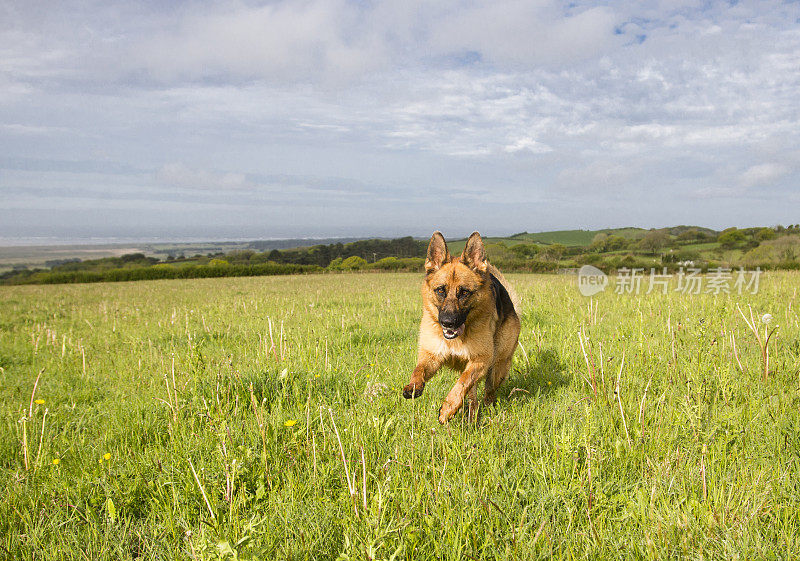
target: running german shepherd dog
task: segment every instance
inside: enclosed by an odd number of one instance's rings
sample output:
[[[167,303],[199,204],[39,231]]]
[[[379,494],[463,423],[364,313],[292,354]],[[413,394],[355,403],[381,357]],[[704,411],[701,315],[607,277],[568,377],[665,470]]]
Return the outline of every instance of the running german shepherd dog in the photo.
[[[515,294],[498,269],[488,263],[480,234],[476,231],[470,236],[460,257],[451,257],[442,233],[436,231],[432,236],[428,247],[425,265],[426,277],[422,287],[423,311],[419,335],[417,365],[403,391],[404,398],[418,397],[422,394],[425,384],[444,365],[462,373],[439,410],[439,422],[445,424],[461,407],[465,397],[469,396],[469,415],[472,420],[478,412],[477,383],[485,378],[484,403],[494,404],[496,390],[508,375],[520,332],[519,305]]]

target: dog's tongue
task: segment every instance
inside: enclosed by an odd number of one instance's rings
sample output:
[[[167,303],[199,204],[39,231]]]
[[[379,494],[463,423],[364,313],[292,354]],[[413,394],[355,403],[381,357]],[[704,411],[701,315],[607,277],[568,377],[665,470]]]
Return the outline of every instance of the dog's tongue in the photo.
[[[464,324],[461,324],[460,326],[454,329],[448,328],[443,326],[442,328],[444,337],[447,339],[453,339],[463,334],[464,330]]]

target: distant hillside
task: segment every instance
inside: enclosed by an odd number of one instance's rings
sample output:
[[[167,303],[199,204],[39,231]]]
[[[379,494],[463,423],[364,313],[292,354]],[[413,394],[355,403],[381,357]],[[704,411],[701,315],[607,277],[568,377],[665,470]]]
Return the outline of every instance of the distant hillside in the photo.
[[[591,230],[567,230],[540,232],[533,233],[523,232],[507,237],[483,237],[486,245],[500,243],[509,248],[519,244],[527,243],[548,244],[546,245],[559,244],[571,248],[588,248],[597,234],[603,234],[619,236],[627,240],[638,240],[644,237],[649,230],[644,228],[631,227]],[[705,227],[681,225],[662,229],[672,236],[677,236],[686,231],[692,230],[712,236],[716,236],[718,232]],[[466,239],[459,239],[447,240],[449,250],[453,254],[463,251]]]
[[[625,227],[623,228],[616,228],[592,230],[565,230],[533,233],[523,232],[510,237],[509,240],[550,244],[558,243],[568,247],[584,247],[589,246],[596,235],[601,233],[620,236],[626,239],[637,239],[644,236],[648,229],[633,227]],[[696,226],[682,226],[664,228],[671,235],[676,236],[688,230],[696,230],[711,235],[717,235],[715,231],[708,228]]]
[[[624,228],[593,230],[570,230],[530,233],[526,232],[514,235],[512,239],[528,242],[532,242],[550,244],[558,243],[570,247],[584,247],[590,245],[595,236],[600,233],[612,235],[619,235],[627,239],[632,239],[643,236],[646,230],[641,228],[631,228]]]
[[[694,230],[707,236],[710,237],[716,236],[719,232],[712,229],[698,226],[693,226],[682,225],[678,226],[670,227],[664,229],[671,235],[676,236],[688,231]]]

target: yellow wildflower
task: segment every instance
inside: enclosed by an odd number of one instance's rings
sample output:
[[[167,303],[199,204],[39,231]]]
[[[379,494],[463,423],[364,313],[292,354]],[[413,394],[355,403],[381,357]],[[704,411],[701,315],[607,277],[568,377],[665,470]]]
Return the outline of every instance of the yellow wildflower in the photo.
[[[111,458],[111,453],[106,453],[103,455],[103,459],[106,459],[104,460],[109,461]]]
[[[33,402],[40,405],[41,405],[45,403],[45,400],[43,399],[37,399]]]
[[[58,465],[60,463],[60,459],[58,458],[54,458],[52,461],[53,465]]]
[[[284,425],[287,427],[291,427],[295,425],[297,422],[296,420],[292,419],[285,421]]]

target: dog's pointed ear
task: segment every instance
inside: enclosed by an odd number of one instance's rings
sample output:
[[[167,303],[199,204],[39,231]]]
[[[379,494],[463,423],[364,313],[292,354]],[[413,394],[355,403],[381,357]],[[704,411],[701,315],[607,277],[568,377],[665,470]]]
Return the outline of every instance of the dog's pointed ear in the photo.
[[[463,252],[460,261],[475,271],[485,272],[487,268],[485,249],[480,235],[477,231],[472,233],[467,241]]]
[[[425,265],[426,273],[431,274],[440,269],[443,264],[449,262],[450,256],[445,240],[440,231],[435,231],[432,236],[429,243]]]

